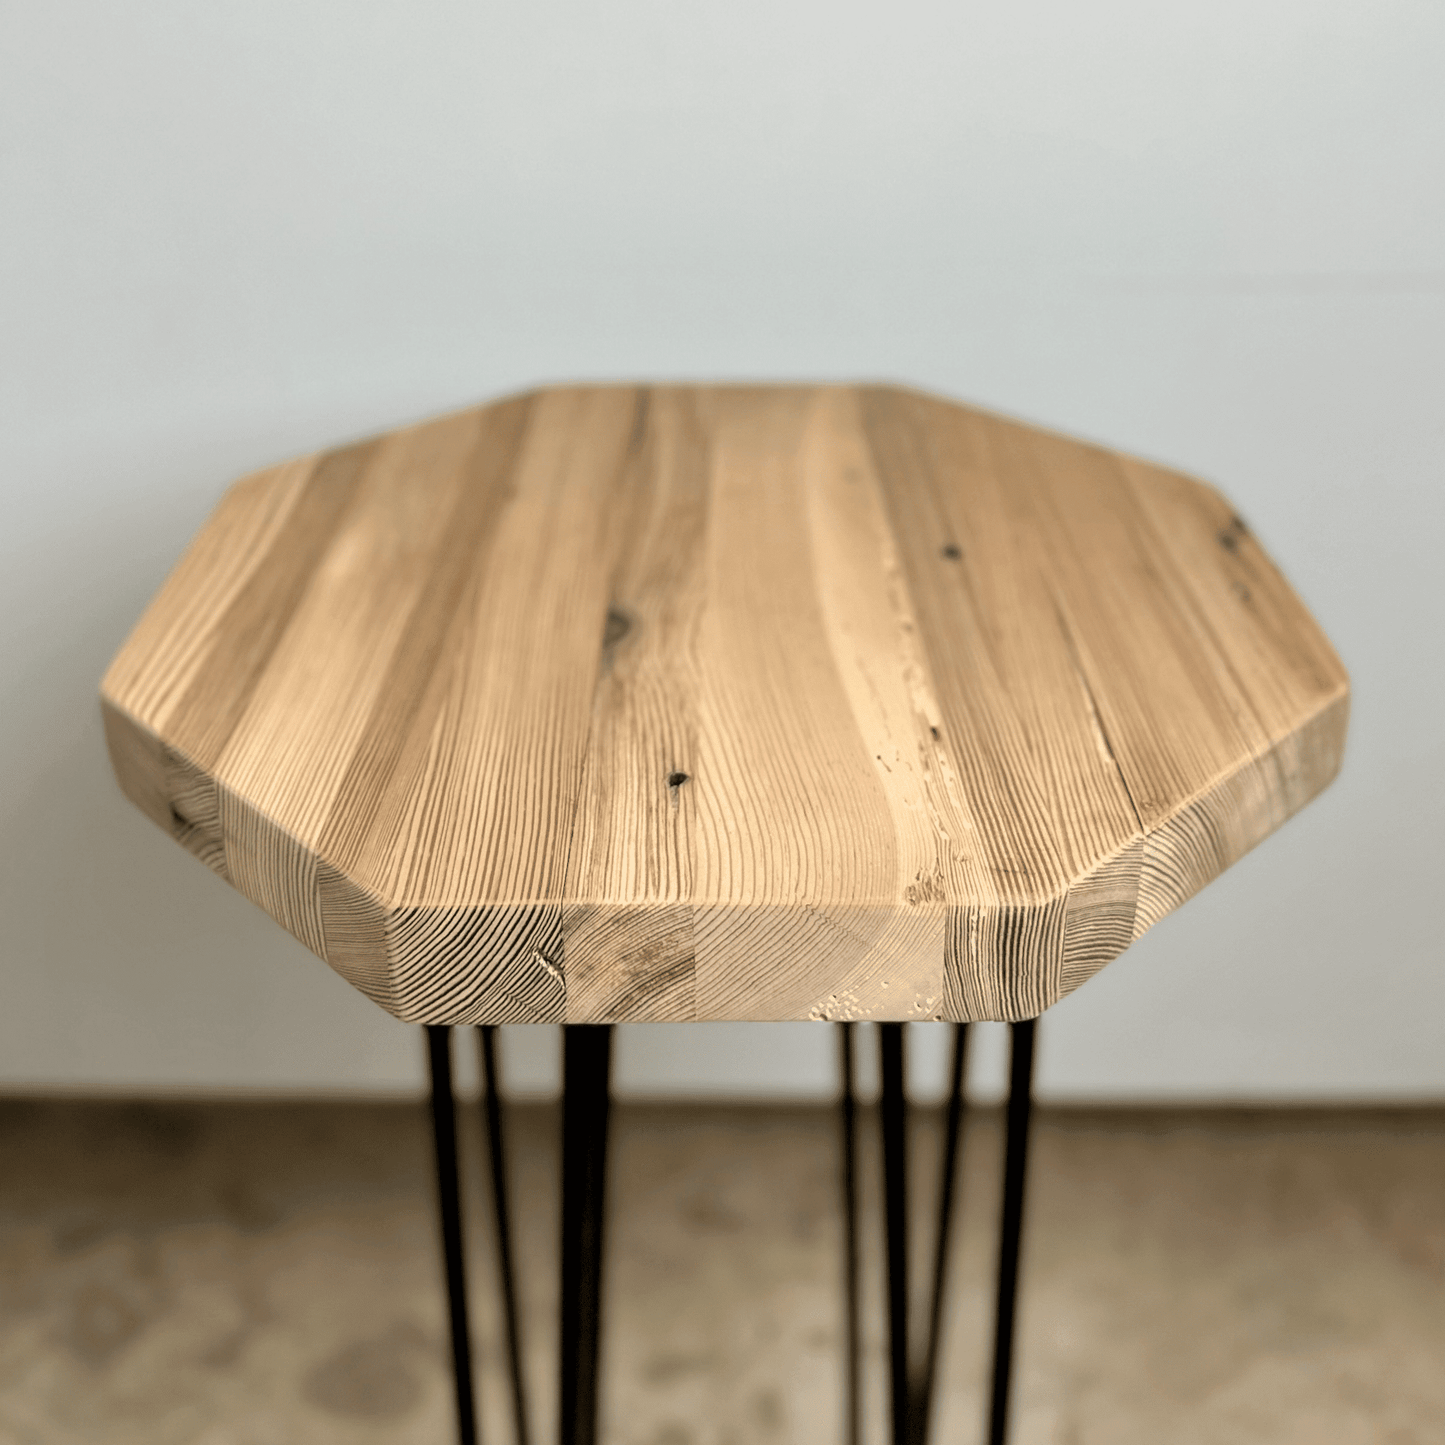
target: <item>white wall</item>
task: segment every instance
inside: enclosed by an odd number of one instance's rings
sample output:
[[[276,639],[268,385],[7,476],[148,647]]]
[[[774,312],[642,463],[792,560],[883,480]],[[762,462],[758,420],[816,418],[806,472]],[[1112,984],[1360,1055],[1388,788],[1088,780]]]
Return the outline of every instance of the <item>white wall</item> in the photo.
[[[1046,1019],[1041,1083],[1052,1096],[1445,1097],[1445,975],[1436,919],[1442,850],[1442,461],[1445,437],[1445,9],[1433,1],[1223,0],[1205,5],[721,0],[693,4],[346,0],[53,2],[0,10],[0,687],[0,1087],[397,1088],[419,1080],[419,1044],[126,807],[109,781],[93,693],[106,660],[229,478],[280,457],[549,378],[877,376],[919,383],[1165,460],[1222,482],[1317,612],[1354,674],[1355,726],[1344,773],[1332,792]],[[826,1087],[830,1040],[710,1027],[695,1038],[654,1028],[623,1040],[623,1080],[633,1088],[803,1090]],[[548,1037],[532,1031],[511,1048],[517,1079],[545,1080]]]

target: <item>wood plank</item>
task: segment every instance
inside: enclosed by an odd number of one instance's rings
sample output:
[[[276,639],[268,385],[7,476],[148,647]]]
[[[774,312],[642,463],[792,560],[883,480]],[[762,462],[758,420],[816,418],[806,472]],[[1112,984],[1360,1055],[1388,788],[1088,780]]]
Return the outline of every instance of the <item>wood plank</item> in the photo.
[[[1348,675],[1330,643],[1232,505],[1212,487],[1176,472],[1126,457],[1118,459],[1139,507],[1152,527],[1155,543],[1185,590],[1251,705],[1278,770],[1286,811],[1292,814],[1319,793],[1337,774],[1342,758],[1349,694]]]
[[[1031,1017],[1060,994],[1068,944],[1066,894],[1102,867],[1117,881],[1103,897],[1120,898],[1142,829],[1113,759],[1104,744],[1039,544],[1039,500],[1017,482],[1017,468],[986,417],[923,397],[887,390],[867,398],[870,433],[880,464],[901,556],[918,604],[921,640],[941,706],[939,746],[973,806],[975,875],[953,889],[947,972],[950,1014],[977,1017]],[[1073,912],[1076,930],[1085,916],[1097,938],[1096,908]]]
[[[534,404],[486,565],[478,569],[444,668],[436,672],[436,711],[417,720],[415,751],[399,776],[394,805],[380,814],[368,851],[355,874],[395,911],[390,945],[403,1016],[428,1017],[436,1009],[460,1021],[563,1018],[563,887],[622,528],[615,493],[636,446],[639,397],[633,388],[580,389],[545,392]],[[449,960],[446,971],[433,966],[438,955]]]
[[[697,689],[698,633],[706,592],[704,557],[710,498],[708,437],[694,396],[685,389],[657,388],[642,396],[638,443],[617,493],[621,553],[609,597],[564,891],[563,946],[567,1017],[576,1020],[684,1020],[696,1014],[693,926],[693,833],[698,745]]]
[[[881,772],[849,704],[848,685],[839,672],[818,581],[823,565],[814,554],[805,478],[837,466],[825,423],[820,434],[814,396],[803,388],[722,391],[709,399],[714,449],[708,556],[709,597],[701,631],[700,702],[702,717],[697,787],[696,943],[699,1016],[741,1018],[933,1016],[941,1006],[938,950],[925,919],[903,902],[898,836]]]

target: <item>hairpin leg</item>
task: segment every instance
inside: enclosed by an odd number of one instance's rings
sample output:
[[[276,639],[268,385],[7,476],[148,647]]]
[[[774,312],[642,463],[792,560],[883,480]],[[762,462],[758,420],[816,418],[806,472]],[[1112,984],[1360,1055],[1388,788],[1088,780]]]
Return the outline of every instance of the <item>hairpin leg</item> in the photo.
[[[953,1028],[949,1091],[946,1113],[935,1246],[933,1283],[923,1369],[913,1391],[912,1419],[912,1445],[925,1445],[928,1439],[952,1236],[956,1212],[956,1180],[964,1111],[968,1024],[955,1024]]]
[[[1014,1323],[1031,1106],[1031,1090],[1036,1024],[1035,1019],[1011,1024],[1011,1058],[1001,1231],[999,1249],[992,1387],[988,1440],[990,1445],[1004,1445],[1007,1435]]]
[[[604,1254],[605,1174],[609,1106],[611,1031],[610,1025],[564,1025],[564,1055],[560,1430],[562,1445],[595,1445],[597,1432],[601,1291]]]
[[[906,1184],[907,1168],[907,1105],[905,1089],[903,1027],[901,1023],[880,1023],[881,1087],[880,1109],[883,1151],[889,1333],[891,1445],[908,1445],[909,1408],[908,1341],[908,1257]]]
[[[483,1096],[498,1265],[502,1287],[516,1445],[530,1445],[530,1433],[522,1361],[521,1336],[513,1254],[506,1152],[502,1121],[498,1070],[496,1059],[496,1025],[483,1025],[477,1029],[484,1092]]]
[[[451,1034],[448,1026],[428,1025],[426,1029],[431,1089],[431,1113],[434,1138],[439,1209],[448,1298],[459,1445],[474,1445],[477,1439],[469,1335],[451,1059]]]
[[[859,1350],[860,1328],[856,1156],[856,1112],[854,1072],[854,1047],[855,1025],[841,1022],[838,1026],[839,1063],[841,1090],[841,1155],[844,1210],[844,1270],[846,1351],[845,1370],[845,1445],[860,1445],[860,1395]]]

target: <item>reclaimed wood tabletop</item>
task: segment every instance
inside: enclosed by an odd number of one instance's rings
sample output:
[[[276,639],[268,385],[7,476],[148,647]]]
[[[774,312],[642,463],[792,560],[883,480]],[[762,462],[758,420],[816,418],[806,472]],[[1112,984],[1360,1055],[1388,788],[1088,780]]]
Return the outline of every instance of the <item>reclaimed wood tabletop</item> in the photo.
[[[1078,986],[1316,795],[1339,770],[1349,683],[1333,648],[1235,512],[1210,486],[1158,466],[912,390],[873,386],[578,386],[535,391],[267,469],[232,486],[122,648],[101,684],[108,743],[120,786],[145,813],[371,998],[402,1019],[432,1023],[1028,1018]]]

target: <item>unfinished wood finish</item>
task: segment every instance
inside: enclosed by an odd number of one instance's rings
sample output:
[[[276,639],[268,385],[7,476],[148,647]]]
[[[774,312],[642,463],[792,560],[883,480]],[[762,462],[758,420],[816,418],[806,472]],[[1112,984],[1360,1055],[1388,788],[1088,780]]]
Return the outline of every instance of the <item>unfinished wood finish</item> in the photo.
[[[436,1023],[722,1019],[1015,1019],[1040,1014],[1320,792],[1339,769],[1349,687],[1338,657],[1231,507],[1202,482],[914,391],[871,387],[580,387],[531,393],[270,469],[234,486],[135,629],[101,685],[110,751],[121,786],[143,811],[378,1003],[401,1018]]]

